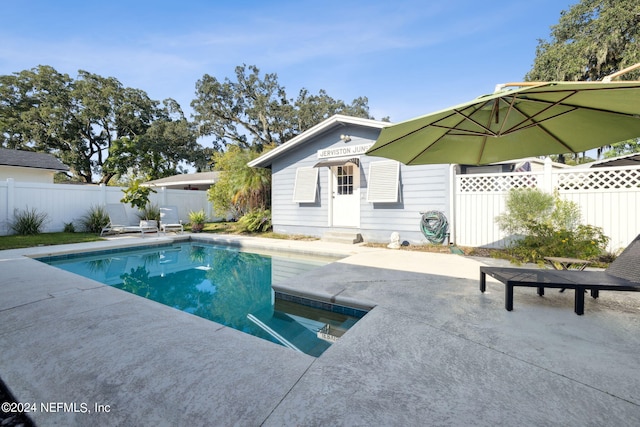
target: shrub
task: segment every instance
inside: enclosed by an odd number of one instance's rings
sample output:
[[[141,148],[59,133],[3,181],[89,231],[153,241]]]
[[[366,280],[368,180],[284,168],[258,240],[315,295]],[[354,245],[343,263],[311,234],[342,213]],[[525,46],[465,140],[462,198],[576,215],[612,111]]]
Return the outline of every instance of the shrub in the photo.
[[[75,233],[75,227],[73,223],[74,222],[64,223],[64,230],[62,230],[66,233]]]
[[[531,226],[538,223],[541,218],[548,218],[552,213],[554,206],[554,198],[551,194],[545,193],[537,189],[529,188],[524,189],[514,189],[509,192],[506,198],[505,204],[506,212],[496,217],[496,222],[500,229],[510,234],[523,235],[527,235]]]
[[[86,232],[99,233],[102,231],[103,227],[109,223],[109,218],[105,208],[99,205],[97,206],[91,206],[88,212],[80,218],[80,225]]]
[[[507,212],[498,216],[495,220],[501,229],[506,232],[520,235],[523,237],[512,242],[507,250],[516,262],[540,262],[546,256],[567,257],[596,260],[604,253],[609,240],[601,228],[588,225],[582,225],[579,206],[574,202],[561,199],[557,191],[552,195],[544,193],[537,189],[516,189],[509,192],[506,202]]]
[[[148,204],[138,211],[138,217],[143,220],[154,220],[158,222],[160,221],[160,210],[157,204]]]
[[[207,216],[204,210],[202,208],[201,210],[195,211],[190,211],[188,215],[189,215],[189,219],[191,224],[204,224],[207,220]]]
[[[34,208],[29,209],[28,207],[21,211],[17,209],[14,213],[14,220],[9,223],[10,229],[15,233],[21,235],[32,235],[39,234],[43,226],[47,219],[47,214],[44,212],[39,212]]]
[[[271,218],[271,214],[270,210],[265,210],[259,209],[250,212],[241,217],[238,221],[238,230],[241,232],[266,232],[272,228]]]
[[[537,224],[531,228],[531,233],[513,243],[508,249],[508,253],[519,262],[541,262],[545,256],[567,257],[596,260],[604,253],[609,240],[601,228],[588,225],[578,225],[574,230],[560,229],[555,229],[548,224]]]
[[[202,209],[198,211],[190,211],[188,215],[190,221],[191,231],[197,233],[203,231],[204,227],[204,224],[207,220],[207,216],[204,210]]]

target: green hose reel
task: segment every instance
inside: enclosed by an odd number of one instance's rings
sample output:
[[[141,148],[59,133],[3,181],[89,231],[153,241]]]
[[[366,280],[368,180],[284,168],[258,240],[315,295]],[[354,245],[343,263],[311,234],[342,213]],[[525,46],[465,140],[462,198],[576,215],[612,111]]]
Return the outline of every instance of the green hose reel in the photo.
[[[437,244],[441,244],[449,237],[448,228],[448,222],[446,217],[443,212],[437,211],[430,211],[426,212],[423,212],[420,223],[420,227],[423,234],[431,243]]]

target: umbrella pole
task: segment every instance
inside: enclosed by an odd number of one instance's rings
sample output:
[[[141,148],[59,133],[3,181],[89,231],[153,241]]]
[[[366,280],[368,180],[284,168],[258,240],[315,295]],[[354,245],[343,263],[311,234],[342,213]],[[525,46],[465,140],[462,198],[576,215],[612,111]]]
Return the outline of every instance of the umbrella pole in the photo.
[[[512,82],[508,83],[504,83],[495,85],[494,93],[502,91],[506,87],[530,87],[534,86],[549,83],[547,82]],[[635,64],[621,70],[604,77],[602,80],[602,82],[608,83],[617,78],[627,73],[636,69],[640,68],[640,63]],[[594,83],[586,81],[583,83]]]
[[[619,71],[611,74],[607,76],[602,79],[603,82],[611,82],[611,80],[616,78],[626,73],[634,70],[638,68],[640,68],[640,63],[638,63],[631,66],[627,67],[622,70]]]

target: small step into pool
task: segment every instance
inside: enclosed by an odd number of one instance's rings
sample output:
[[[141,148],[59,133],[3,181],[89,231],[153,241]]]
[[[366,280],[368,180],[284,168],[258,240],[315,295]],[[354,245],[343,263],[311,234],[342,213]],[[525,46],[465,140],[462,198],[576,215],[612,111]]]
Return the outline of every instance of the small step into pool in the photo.
[[[316,357],[320,355],[362,317],[367,313],[363,310],[315,301],[273,291],[272,285],[331,262],[327,259],[243,252],[235,248],[192,241],[180,243],[38,258],[39,261],[161,303]]]

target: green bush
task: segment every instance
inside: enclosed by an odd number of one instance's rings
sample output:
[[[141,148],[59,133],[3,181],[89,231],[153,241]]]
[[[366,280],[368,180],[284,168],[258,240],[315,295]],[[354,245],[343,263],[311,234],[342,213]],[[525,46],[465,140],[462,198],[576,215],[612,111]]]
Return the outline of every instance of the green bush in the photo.
[[[75,233],[75,227],[73,223],[74,222],[64,223],[64,230],[62,230],[66,233]]]
[[[556,191],[552,196],[536,189],[516,189],[509,192],[506,202],[507,212],[498,216],[496,221],[501,230],[522,237],[512,241],[507,250],[513,261],[520,262],[541,262],[546,256],[568,257],[593,260],[598,258],[604,253],[609,240],[601,228],[588,225],[582,225],[579,206],[574,202],[561,199]]]
[[[601,228],[588,225],[578,225],[574,230],[560,229],[555,229],[547,224],[538,224],[531,227],[531,233],[513,243],[508,249],[508,253],[516,260],[520,262],[541,262],[545,256],[566,257],[593,260],[597,260],[604,252],[610,238],[604,235]]]
[[[264,232],[269,231],[272,227],[271,218],[271,214],[270,210],[266,210],[259,209],[250,212],[241,217],[238,221],[238,230],[241,232]]]
[[[39,212],[34,208],[29,209],[28,207],[23,210],[16,210],[14,213],[14,219],[9,224],[10,229],[16,234],[23,235],[35,235],[40,233],[43,226],[47,219],[47,214],[44,212]]]
[[[537,224],[541,218],[549,218],[554,208],[554,198],[551,194],[545,193],[539,190],[530,188],[524,189],[514,189],[509,192],[506,198],[505,203],[506,212],[496,217],[496,222],[500,229],[510,234],[521,235],[527,235],[531,226]]]
[[[190,211],[188,215],[191,224],[203,224],[208,220],[207,215],[203,209],[196,211]]]
[[[97,205],[99,206],[91,206],[88,212],[80,218],[80,224],[84,231],[94,233],[100,233],[104,227],[109,223],[109,217],[106,210],[103,206]]]
[[[160,210],[158,205],[154,204],[148,204],[138,211],[138,217],[143,220],[154,220],[158,222],[160,221]]]

